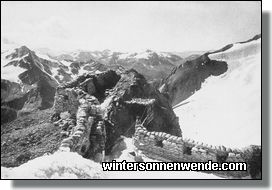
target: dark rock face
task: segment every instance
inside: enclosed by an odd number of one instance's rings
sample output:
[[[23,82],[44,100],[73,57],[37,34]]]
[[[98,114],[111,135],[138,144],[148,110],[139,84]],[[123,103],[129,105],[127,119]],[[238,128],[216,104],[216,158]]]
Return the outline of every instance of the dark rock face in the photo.
[[[4,98],[1,102],[1,107],[4,106],[13,112],[18,112],[18,115],[25,114],[29,113],[35,110],[41,110],[49,108],[53,106],[55,91],[55,87],[48,83],[47,79],[41,76],[37,83],[27,91],[23,93],[21,92],[16,95],[17,96],[11,97],[13,96],[8,96],[8,98]],[[9,113],[5,111],[1,112],[1,116],[5,118],[10,118],[1,120],[1,124],[6,121],[10,121],[11,118],[15,119],[17,117],[10,117],[5,113]],[[5,91],[8,93],[16,90],[16,87],[13,86],[10,90],[11,91]]]
[[[112,97],[113,100],[109,106],[110,109],[107,109],[107,113],[110,121],[112,121],[118,128],[123,129],[120,131],[124,132],[135,122],[136,116],[140,116],[143,120],[148,114],[152,114],[154,119],[151,121],[147,127],[148,129],[156,131],[162,131],[181,136],[180,128],[175,115],[170,105],[168,104],[167,99],[148,83],[144,77],[134,70],[128,70],[122,77],[116,85],[114,89],[109,93],[108,97]],[[150,104],[146,104],[142,103],[145,99],[154,99],[154,102]],[[131,104],[126,102],[131,100],[135,98],[139,98],[139,101]],[[134,133],[134,129],[132,129],[125,135],[130,135]]]
[[[17,111],[14,109],[10,108],[6,106],[1,106],[1,124],[9,122],[15,119],[16,119],[17,115]]]
[[[206,53],[200,56],[198,56],[194,59],[189,59],[184,63],[173,69],[170,75],[163,80],[162,85],[160,91],[168,97],[170,101],[173,106],[179,103],[194,94],[194,92],[200,89],[202,84],[208,77],[221,75],[227,71],[228,67],[227,63],[223,61],[210,60],[208,56],[210,54],[212,54],[225,51],[233,47],[233,44],[229,44],[218,50]],[[252,39],[242,42],[238,43],[246,43],[258,39],[262,36],[256,35]]]
[[[216,76],[220,75],[227,71],[228,67],[226,62],[222,61],[209,60],[208,54],[205,54],[195,59],[188,61],[172,70],[171,74],[164,80],[163,85],[161,92],[166,95],[169,99],[172,105],[175,105],[191,96],[194,92],[200,89],[203,82],[211,75]]]
[[[8,101],[22,96],[25,94],[22,91],[22,90],[21,86],[17,83],[8,81],[9,80],[1,79],[1,102],[3,102]]]

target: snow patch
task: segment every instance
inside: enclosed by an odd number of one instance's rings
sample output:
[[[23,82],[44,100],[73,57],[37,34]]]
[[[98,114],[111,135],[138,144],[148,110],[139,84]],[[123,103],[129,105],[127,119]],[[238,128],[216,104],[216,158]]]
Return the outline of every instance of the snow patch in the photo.
[[[66,66],[69,67],[70,67],[70,65],[72,62],[64,60],[62,60],[61,63]]]
[[[18,61],[22,60],[26,62],[24,59],[28,54],[25,55],[20,58],[8,59],[6,59],[6,57],[8,54],[9,56],[12,51],[9,51],[2,54],[1,55],[1,79],[5,79],[10,81],[13,82],[19,83],[22,81],[19,79],[19,75],[27,70],[18,66],[14,66],[12,65],[6,66],[9,62],[14,61]]]
[[[148,52],[140,52],[142,53],[138,53],[135,57],[135,58],[140,59],[148,59],[150,57],[150,53]]]
[[[8,66],[3,68],[2,66],[1,71],[1,79],[5,79],[10,81],[13,82],[19,83],[21,80],[19,79],[19,75],[27,70],[20,67],[16,67],[12,65]]]
[[[88,159],[86,159],[76,153],[72,152],[56,152],[51,155],[46,155],[33,159],[22,165],[18,167],[13,168],[9,168],[1,167],[1,178],[4,179],[98,179],[96,178],[105,179],[216,179],[220,178],[212,174],[207,174],[199,172],[171,171],[103,171],[100,164]],[[121,151],[121,156],[115,160],[120,161],[126,160],[128,162],[134,162],[133,157],[129,153],[135,149],[131,138],[124,138],[124,142],[126,148],[121,150],[116,149],[116,151]],[[159,162],[156,160],[150,159],[144,156],[143,158],[145,162]]]
[[[119,59],[126,59],[132,54],[127,53],[123,53],[123,54],[118,55]]]
[[[95,73],[96,74],[98,74],[103,73],[99,70],[96,70]]]
[[[69,152],[57,152],[51,155],[45,155],[41,157],[36,158],[27,162],[18,167],[13,168],[9,168],[1,167],[1,178],[16,179],[89,179],[106,178],[106,176],[103,172],[100,164],[96,163],[93,161],[84,158],[77,153]]]
[[[109,105],[112,101],[113,97],[113,96],[106,98],[103,103],[102,102],[100,106],[102,110],[105,110]]]
[[[84,70],[82,66],[78,71],[78,76],[82,75],[88,72],[89,71]]]
[[[108,178],[113,179],[219,179],[221,178],[212,174],[208,174],[199,172],[185,171],[117,171],[109,171],[108,174]],[[126,162],[135,162],[132,155],[129,153],[135,151],[135,147],[133,144],[133,139],[124,137],[124,142],[126,147],[123,151],[122,149],[120,157],[115,160],[119,162],[126,160]],[[148,158],[149,157],[144,156],[142,157],[144,162],[160,162],[160,161]]]

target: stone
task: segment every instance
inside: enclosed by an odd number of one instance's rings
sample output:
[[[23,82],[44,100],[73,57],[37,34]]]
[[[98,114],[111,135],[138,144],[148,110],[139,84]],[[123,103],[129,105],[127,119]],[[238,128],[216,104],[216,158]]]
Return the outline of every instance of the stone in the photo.
[[[207,151],[203,149],[199,149],[199,151],[206,154],[207,152]]]
[[[68,130],[70,130],[74,128],[75,126],[73,125],[69,125]]]
[[[81,117],[82,118],[87,116],[87,115],[84,110],[80,109],[79,108],[77,115],[77,117]]]
[[[235,154],[230,152],[228,153],[228,157],[235,157]]]
[[[173,137],[172,141],[175,142],[177,142],[178,137],[177,136],[173,136]]]
[[[235,148],[233,150],[234,154],[235,152],[236,154],[241,152],[239,149]]]
[[[70,147],[71,145],[67,143],[61,143],[61,147]]]
[[[162,133],[162,138],[166,138],[165,137],[167,134],[163,132]]]
[[[139,133],[144,133],[144,130],[143,129],[139,129],[138,132]]]
[[[70,133],[66,131],[65,131],[61,131],[60,134],[65,134],[66,135]]]
[[[68,152],[70,152],[70,150],[69,146],[62,146],[58,149],[61,151]]]
[[[69,126],[68,123],[69,122],[66,122],[60,125],[60,126],[62,130],[67,130],[68,126]]]
[[[77,121],[77,125],[84,125],[86,121],[83,119]]]
[[[67,138],[62,140],[62,144],[65,143],[69,144],[73,144],[73,142],[71,138]]]
[[[227,148],[226,152],[227,151],[228,152],[232,152],[232,149],[231,148]]]
[[[174,136],[170,136],[167,138],[168,141],[172,141],[172,137]]]
[[[194,152],[197,152],[199,150],[195,147],[194,146],[191,150]]]
[[[222,145],[221,148],[222,151],[226,151],[226,147]]]
[[[150,139],[155,139],[155,136],[154,135],[150,135]]]
[[[183,142],[182,137],[178,137],[177,140],[177,142],[182,143]]]
[[[73,134],[78,135],[82,135],[84,133],[81,131],[77,131]]]
[[[73,134],[72,137],[77,139],[81,138],[81,135],[79,135]]]

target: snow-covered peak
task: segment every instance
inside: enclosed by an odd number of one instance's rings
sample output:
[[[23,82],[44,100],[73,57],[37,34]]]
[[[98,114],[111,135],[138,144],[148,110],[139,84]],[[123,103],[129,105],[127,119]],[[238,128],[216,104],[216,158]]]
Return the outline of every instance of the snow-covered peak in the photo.
[[[154,56],[154,55],[160,57],[165,57],[163,58],[171,57],[172,55],[171,53],[165,52],[159,52],[153,51],[148,49],[148,50],[141,52],[133,52],[121,53],[119,56],[120,59],[128,59],[132,58],[137,59],[148,59]]]
[[[240,42],[232,44],[230,44],[227,46],[225,46],[230,48],[222,48],[221,50],[210,53],[209,56],[212,59],[218,59],[225,60],[229,58],[227,57],[231,57],[232,59],[236,58],[235,59],[242,57],[245,57],[259,52],[260,50],[261,43],[261,39],[259,36],[258,38],[254,37],[254,38],[248,41],[244,42]]]
[[[5,55],[5,58],[11,60],[16,58],[20,58],[26,55],[31,53],[31,51],[28,47],[24,46],[21,46],[21,47],[13,49],[8,50],[8,52],[3,54],[4,57]]]

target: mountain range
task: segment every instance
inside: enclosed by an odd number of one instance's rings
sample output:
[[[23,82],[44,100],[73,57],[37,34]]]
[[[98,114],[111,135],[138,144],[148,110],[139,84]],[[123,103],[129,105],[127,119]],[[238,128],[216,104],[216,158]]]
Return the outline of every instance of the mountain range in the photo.
[[[18,115],[31,112],[31,111],[49,108],[53,106],[55,90],[58,85],[74,80],[80,75],[89,74],[97,74],[109,70],[113,70],[118,73],[122,73],[126,70],[133,69],[142,74],[153,86],[157,88],[168,98],[172,105],[175,105],[189,97],[200,88],[205,79],[212,75],[216,76],[224,73],[227,69],[226,63],[209,59],[209,54],[227,50],[232,47],[232,43],[216,51],[203,52],[199,51],[173,52],[159,52],[148,50],[141,52],[132,52],[128,53],[118,52],[113,52],[109,50],[95,51],[78,50],[70,52],[56,52],[47,48],[31,49],[26,46],[21,46],[7,39],[3,38],[1,41],[1,115],[4,116],[1,122],[6,122],[14,119]],[[240,43],[246,43],[261,37],[258,35],[248,41]]]
[[[161,84],[163,78],[167,76],[175,67],[186,61],[186,58],[180,57],[177,53],[165,52],[157,52],[150,50],[142,52],[129,53],[113,52],[109,50],[97,51],[89,51],[77,50],[72,52],[64,53],[55,52],[47,48],[42,48],[33,50],[24,45],[20,46],[6,39],[2,39],[1,44],[1,110],[2,118],[1,122],[6,122],[15,118],[17,114],[21,114],[28,113],[32,111],[52,107],[54,99],[55,90],[58,85],[74,80],[79,76],[85,74],[97,74],[109,70],[113,70],[118,73],[122,73],[126,70],[133,69],[142,74],[151,83],[157,87]],[[192,51],[193,56],[200,56],[195,54]]]

